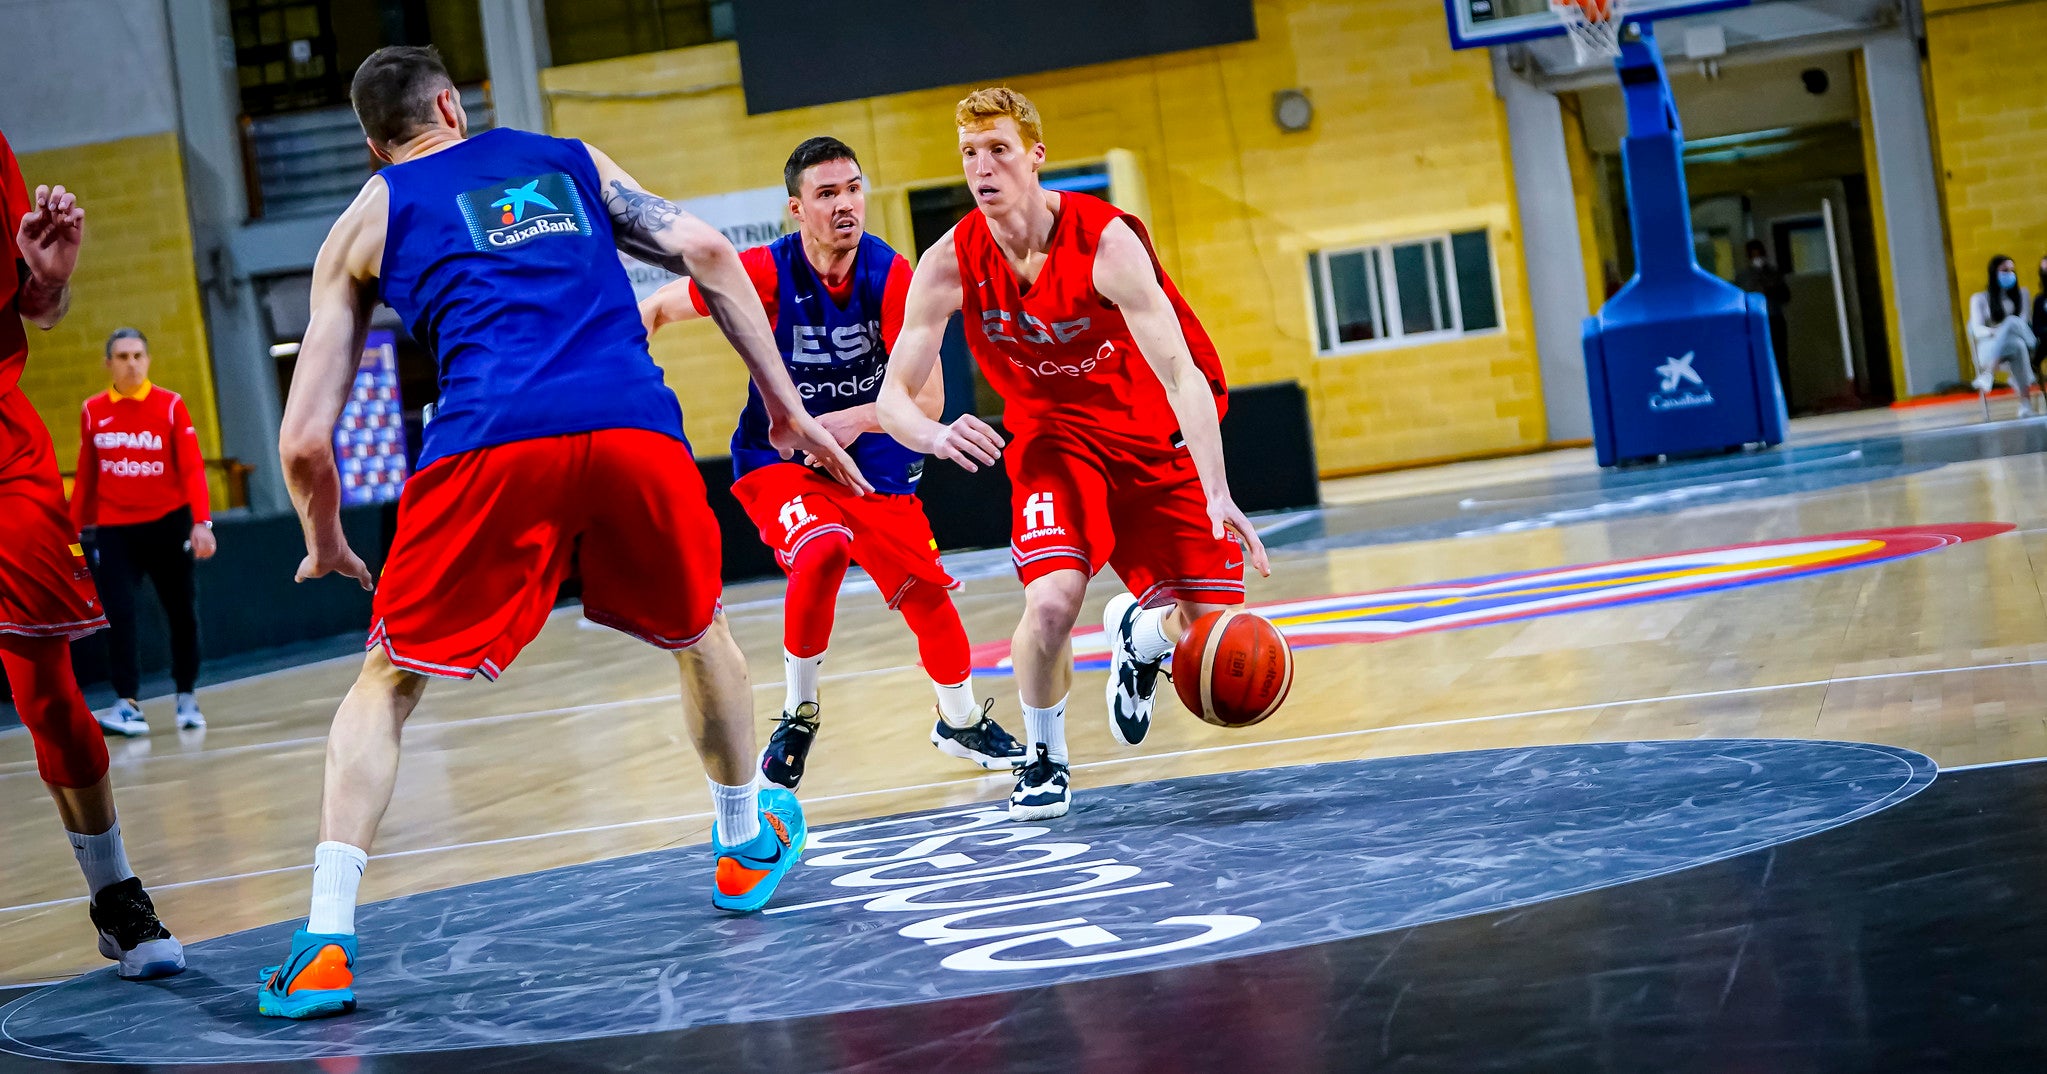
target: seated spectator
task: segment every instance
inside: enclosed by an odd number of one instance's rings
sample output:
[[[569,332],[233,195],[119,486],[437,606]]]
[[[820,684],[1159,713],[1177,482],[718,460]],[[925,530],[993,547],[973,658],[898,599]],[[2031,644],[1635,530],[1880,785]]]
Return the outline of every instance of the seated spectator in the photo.
[[[2032,358],[2038,339],[2026,321],[2029,311],[2029,296],[2019,284],[2014,260],[2000,255],[1990,259],[1986,289],[1971,297],[1968,326],[1977,376],[1973,384],[1979,392],[1988,393],[1993,383],[1997,365],[2005,363],[2018,398],[2018,417],[2031,417],[2030,394],[2033,381]]]
[[[215,550],[204,464],[191,418],[181,397],[148,381],[150,359],[143,333],[131,327],[113,332],[104,349],[113,387],[87,399],[82,407],[80,453],[71,503],[74,522],[93,544],[92,571],[109,624],[110,674],[119,701],[97,719],[105,730],[131,737],[149,731],[137,698],[140,676],[135,635],[135,586],[146,574],[168,616],[178,725],[185,730],[206,725],[194,694],[200,659],[193,583],[194,559],[209,559]]]

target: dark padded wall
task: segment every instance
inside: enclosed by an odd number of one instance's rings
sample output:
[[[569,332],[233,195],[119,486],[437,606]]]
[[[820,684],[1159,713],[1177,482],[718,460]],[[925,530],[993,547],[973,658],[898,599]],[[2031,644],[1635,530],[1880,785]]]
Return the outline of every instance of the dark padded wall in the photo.
[[[743,87],[750,115],[963,83],[990,82],[1032,73],[1251,40],[1256,37],[1252,0],[1036,0],[1027,4],[962,3],[957,0],[867,0],[846,8],[801,0],[744,0],[734,5]],[[830,78],[819,77],[819,64],[830,65]]]

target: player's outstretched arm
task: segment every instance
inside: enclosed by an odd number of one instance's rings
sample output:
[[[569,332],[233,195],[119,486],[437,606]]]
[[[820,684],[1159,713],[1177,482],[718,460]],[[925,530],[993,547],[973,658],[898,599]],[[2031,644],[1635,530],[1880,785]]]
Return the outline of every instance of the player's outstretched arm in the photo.
[[[922,453],[953,461],[970,472],[996,462],[1002,451],[1001,437],[980,418],[966,413],[947,425],[936,420],[935,413],[942,413],[942,377],[937,375],[941,342],[948,317],[962,306],[962,287],[950,231],[924,253],[915,270],[905,302],[902,328],[895,343],[877,403],[877,417],[883,430],[900,443]],[[940,381],[937,390],[938,411],[926,412],[933,380]]]
[[[686,278],[672,281],[664,285],[639,303],[641,318],[650,335],[669,324],[696,319],[700,316],[690,298],[690,281]]]
[[[84,209],[77,205],[76,196],[62,187],[37,186],[28,212],[21,218],[15,242],[19,252],[17,306],[20,316],[46,330],[53,328],[65,317],[70,305],[69,281],[75,270],[83,237]]]
[[[695,280],[712,318],[742,358],[761,393],[770,420],[770,441],[786,458],[801,450],[843,483],[865,494],[874,490],[836,439],[808,414],[781,360],[761,302],[733,246],[722,234],[668,200],[648,192],[601,151],[587,146],[596,167],[619,250]]]
[[[340,522],[340,481],[333,452],[332,433],[353,387],[376,298],[375,273],[382,257],[388,208],[388,186],[374,176],[331,229],[316,258],[311,289],[309,323],[297,357],[280,432],[280,453],[284,476],[303,528],[307,554],[297,572],[299,582],[336,572],[355,579],[366,590],[374,584],[365,563],[350,549]]]
[[[1215,536],[1221,539],[1225,527],[1235,530],[1244,542],[1251,564],[1263,574],[1270,575],[1269,562],[1261,540],[1233,499],[1228,484],[1215,402],[1207,380],[1193,360],[1176,313],[1160,282],[1149,251],[1129,226],[1119,220],[1104,229],[1095,261],[1094,280],[1097,291],[1120,308],[1133,339],[1162,384],[1203,487]]]

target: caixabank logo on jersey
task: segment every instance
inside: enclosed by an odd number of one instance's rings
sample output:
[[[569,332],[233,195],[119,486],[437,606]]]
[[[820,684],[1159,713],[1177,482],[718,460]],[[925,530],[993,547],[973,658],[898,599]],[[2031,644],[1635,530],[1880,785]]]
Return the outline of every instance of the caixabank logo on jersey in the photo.
[[[1296,648],[1378,642],[1424,633],[1464,628],[1619,605],[1692,596],[1713,591],[1801,578],[1896,560],[2011,531],[2008,523],[1962,523],[1847,532],[1681,552],[1664,555],[1253,606],[1253,610],[1272,621]],[[1107,668],[1107,644],[1098,627],[1074,637],[1075,664],[1082,670]],[[972,666],[977,673],[1007,674],[1011,668],[1007,641],[976,647]]]
[[[487,251],[509,249],[546,236],[569,234],[591,235],[591,225],[583,202],[570,176],[558,173],[504,180],[460,195],[458,200],[477,249]]]

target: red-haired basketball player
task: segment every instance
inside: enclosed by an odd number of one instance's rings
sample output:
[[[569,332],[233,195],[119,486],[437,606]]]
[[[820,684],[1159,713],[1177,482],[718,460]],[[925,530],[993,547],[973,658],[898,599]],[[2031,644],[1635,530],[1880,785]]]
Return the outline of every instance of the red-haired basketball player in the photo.
[[[917,639],[920,658],[937,691],[939,718],[929,737],[941,751],[990,769],[1007,770],[1022,762],[1025,750],[977,704],[971,681],[969,639],[947,591],[957,585],[945,570],[916,490],[926,459],[880,432],[874,401],[900,328],[911,273],[906,259],[865,229],[865,178],[852,149],[834,137],[813,137],[798,145],[784,166],[784,180],[798,231],[739,254],[771,322],[784,363],[807,408],[855,458],[876,492],[863,496],[798,461],[783,459],[767,441],[767,416],[758,389],[752,389],[731,443],[736,495],[789,577],[785,603],[785,701],[781,718],[760,759],[764,778],[793,791],[802,777],[821,711],[818,681],[833,625],[838,592],[851,561],[866,569],[891,607],[899,611]],[[649,330],[710,312],[695,280],[681,279],[665,286],[640,304]],[[943,410],[943,381],[935,370],[919,391],[919,403],[934,417]]]
[[[1252,565],[1269,574],[1265,551],[1228,490],[1218,426],[1225,386],[1214,346],[1154,256],[1142,222],[1097,198],[1043,188],[1038,173],[1046,157],[1037,110],[1022,94],[1000,88],[979,90],[958,103],[956,123],[965,176],[978,207],[927,252],[914,273],[903,325],[879,402],[881,425],[903,444],[974,469],[1006,453],[998,434],[972,414],[943,425],[922,412],[912,397],[938,357],[940,336],[952,311],[963,311],[970,347],[989,382],[1006,400],[1005,424],[1014,437],[1006,452],[1012,491],[1013,558],[1025,589],[1025,611],[1012,645],[1030,746],[1009,807],[1012,820],[1063,816],[1070,802],[1063,716],[1071,675],[1071,637],[1091,575],[1110,565],[1131,591],[1111,599],[1104,616],[1113,654],[1107,697],[1112,736],[1129,746],[1146,736],[1159,670],[1185,626],[1207,611],[1242,603],[1246,543]]]
[[[99,931],[99,949],[129,978],[164,976],[184,969],[183,949],[157,918],[151,901],[128,864],[116,816],[107,748],[72,674],[68,642],[107,625],[69,514],[50,435],[18,383],[28,358],[24,318],[48,330],[64,317],[83,232],[83,211],[64,187],[37,187],[31,200],[5,136],[0,136],[0,658],[19,714],[31,735],[39,768],[87,881],[90,917]]]

